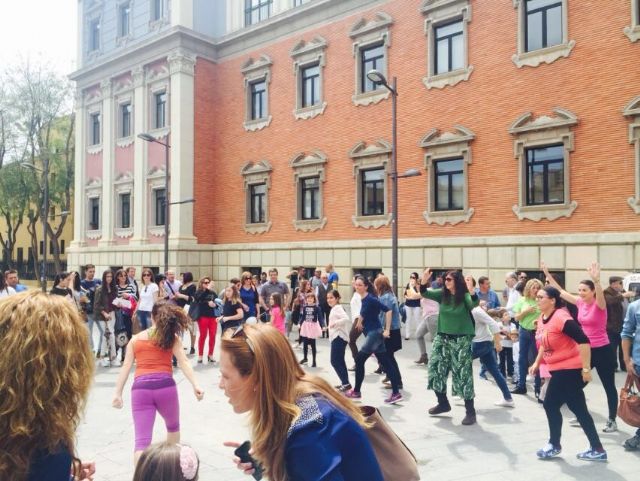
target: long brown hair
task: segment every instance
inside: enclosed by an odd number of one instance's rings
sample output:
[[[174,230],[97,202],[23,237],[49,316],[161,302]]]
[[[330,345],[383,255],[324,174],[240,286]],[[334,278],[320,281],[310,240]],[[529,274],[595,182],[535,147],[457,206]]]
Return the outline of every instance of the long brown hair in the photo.
[[[188,318],[183,309],[166,301],[159,301],[154,304],[151,312],[152,318],[155,323],[156,332],[153,337],[156,344],[163,350],[171,350],[176,341],[176,337],[186,329],[188,325]]]
[[[75,432],[86,403],[89,389],[93,379],[94,361],[87,339],[87,331],[77,309],[63,297],[49,295],[33,290],[0,301],[0,372],[4,374],[0,387],[0,478],[4,481],[23,481],[27,476],[30,465],[37,450],[54,453],[62,447],[75,458]]]
[[[250,415],[252,433],[254,456],[264,467],[270,479],[277,481],[283,481],[287,479],[284,450],[288,431],[292,424],[301,414],[301,409],[294,403],[298,397],[308,394],[318,394],[349,415],[363,427],[367,427],[364,418],[356,406],[330,386],[324,379],[308,374],[301,368],[289,342],[278,330],[268,325],[245,325],[239,335],[232,337],[233,333],[230,329],[223,335],[221,349],[228,353],[235,368],[245,377],[249,376],[256,388],[254,405]]]

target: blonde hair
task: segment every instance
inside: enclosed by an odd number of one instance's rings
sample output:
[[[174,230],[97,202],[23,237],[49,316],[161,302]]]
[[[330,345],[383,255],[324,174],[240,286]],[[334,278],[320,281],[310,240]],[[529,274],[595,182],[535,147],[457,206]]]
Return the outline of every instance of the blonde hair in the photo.
[[[281,481],[287,480],[285,460],[285,449],[287,433],[292,424],[301,414],[301,409],[294,403],[298,397],[308,394],[319,394],[351,417],[365,429],[367,426],[364,417],[353,403],[340,394],[321,378],[307,374],[301,367],[287,339],[274,327],[260,324],[252,325],[245,324],[242,331],[232,338],[233,333],[230,329],[223,335],[221,349],[228,353],[234,366],[243,377],[249,377],[256,388],[254,405],[250,415],[254,456],[263,466],[270,479]]]
[[[89,389],[93,379],[94,361],[88,342],[86,328],[76,308],[63,297],[49,295],[36,291],[29,291],[3,299],[0,304],[0,372],[4,375],[0,389],[0,477],[3,481],[24,480],[27,476],[29,468],[36,450],[53,453],[64,447],[75,458],[75,431],[86,402]]]
[[[539,289],[542,289],[544,286],[542,282],[538,279],[530,279],[525,285],[524,289],[523,294],[525,298],[531,298],[531,290],[533,286],[537,285]]]

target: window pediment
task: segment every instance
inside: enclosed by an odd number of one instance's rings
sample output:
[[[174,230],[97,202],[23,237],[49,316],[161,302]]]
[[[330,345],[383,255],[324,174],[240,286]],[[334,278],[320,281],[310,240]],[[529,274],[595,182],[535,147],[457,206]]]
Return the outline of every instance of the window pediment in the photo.
[[[269,68],[273,63],[271,58],[267,54],[263,54],[257,59],[250,58],[246,62],[242,64],[241,68],[241,72],[246,76],[251,74],[257,71],[261,71]],[[264,72],[260,72],[261,74]]]
[[[578,117],[573,113],[568,110],[560,108],[554,108],[553,111],[556,115],[550,116],[543,115],[535,118],[531,112],[528,112],[519,117],[511,126],[509,132],[514,135],[528,132],[574,126],[578,124]]]
[[[377,12],[372,20],[368,20],[363,17],[356,22],[351,28],[348,35],[353,38],[369,34],[388,27],[393,24],[393,20],[391,16],[384,12]]]
[[[385,140],[379,140],[372,144],[368,144],[363,141],[358,142],[349,152],[349,157],[355,160],[355,159],[365,157],[372,157],[384,155],[385,156],[390,155],[392,148],[391,143]]]
[[[627,199],[628,204],[636,214],[640,214],[640,95],[631,100],[623,110],[623,115],[631,120],[628,128],[629,130],[629,143],[634,145],[635,167],[635,196]]]
[[[436,127],[426,134],[420,142],[418,146],[425,148],[430,148],[452,144],[467,143],[475,139],[475,134],[469,129],[460,125],[456,125],[453,132],[445,132],[441,133]]]
[[[326,49],[328,45],[327,41],[321,36],[314,36],[310,41],[301,40],[294,45],[290,52],[290,56],[296,59],[301,56],[309,54],[313,54],[314,55]]]

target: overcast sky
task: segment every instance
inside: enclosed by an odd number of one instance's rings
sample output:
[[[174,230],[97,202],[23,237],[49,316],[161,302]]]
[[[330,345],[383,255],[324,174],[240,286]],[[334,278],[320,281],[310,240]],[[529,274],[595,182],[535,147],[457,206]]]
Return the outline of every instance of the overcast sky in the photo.
[[[76,39],[77,23],[76,18],[77,0],[0,0],[0,69],[7,65],[16,63],[22,58],[29,58],[36,60],[43,58],[50,62],[53,67],[61,73],[68,74],[74,70],[76,65]]]

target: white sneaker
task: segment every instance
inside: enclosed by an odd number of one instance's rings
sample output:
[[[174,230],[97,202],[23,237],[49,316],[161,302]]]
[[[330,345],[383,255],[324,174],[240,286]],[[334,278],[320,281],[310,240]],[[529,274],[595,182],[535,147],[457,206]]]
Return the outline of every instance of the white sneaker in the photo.
[[[603,430],[604,433],[612,433],[617,431],[618,430],[616,421],[614,420],[608,420],[604,429]]]
[[[533,383],[535,380],[535,376],[528,374],[526,377],[526,382],[529,383]]]
[[[493,404],[496,406],[505,407],[515,407],[515,403],[513,399],[510,400],[502,399],[497,401]]]
[[[580,424],[577,418],[571,418],[568,422],[569,425],[575,427],[580,427]]]
[[[112,367],[113,366],[116,367],[120,367],[121,365],[121,361],[117,358],[111,362]]]
[[[103,368],[104,367],[109,367],[110,365],[109,359],[105,357],[106,358],[102,358],[100,362]]]

